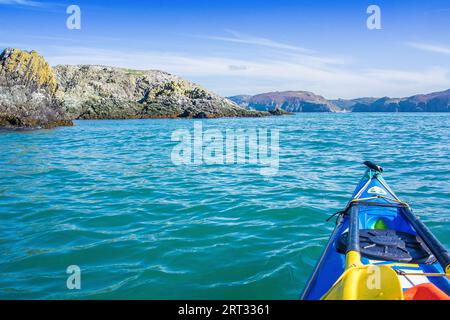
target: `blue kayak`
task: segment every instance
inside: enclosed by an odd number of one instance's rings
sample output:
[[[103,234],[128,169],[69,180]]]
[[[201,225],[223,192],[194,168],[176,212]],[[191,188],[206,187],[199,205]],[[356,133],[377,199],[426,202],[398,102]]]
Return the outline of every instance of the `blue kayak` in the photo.
[[[413,213],[408,204],[400,200],[387,184],[382,176],[383,168],[366,160],[367,171],[357,186],[351,199],[343,211],[336,214],[336,226],[301,295],[301,299],[312,300],[449,300],[450,288],[450,254],[431,232]]]

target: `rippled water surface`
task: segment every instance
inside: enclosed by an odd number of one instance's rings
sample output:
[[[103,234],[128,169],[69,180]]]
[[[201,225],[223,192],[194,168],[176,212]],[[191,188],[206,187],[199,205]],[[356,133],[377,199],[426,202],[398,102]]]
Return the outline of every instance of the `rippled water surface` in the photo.
[[[178,129],[193,129],[194,120],[77,121],[76,126],[48,130],[0,133],[0,298],[37,298],[138,299],[207,298],[297,299],[333,227],[324,219],[345,205],[363,171],[361,161],[369,159],[379,162],[385,167],[385,178],[401,198],[409,202],[445,246],[450,247],[450,114],[301,114],[292,116],[257,119],[224,119],[202,120],[204,129],[275,128],[280,129],[280,168],[276,176],[262,176],[257,165],[176,166],[171,162],[172,132]],[[70,264],[81,267],[81,290],[68,290],[66,269]]]

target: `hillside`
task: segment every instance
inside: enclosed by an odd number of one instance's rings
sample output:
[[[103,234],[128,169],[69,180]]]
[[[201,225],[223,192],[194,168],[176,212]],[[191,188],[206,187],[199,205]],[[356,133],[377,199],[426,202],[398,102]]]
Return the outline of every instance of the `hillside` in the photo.
[[[246,108],[258,110],[271,110],[275,108],[281,108],[284,110],[294,112],[450,112],[450,88],[449,90],[427,94],[422,94],[401,98],[395,98],[385,97],[381,98],[367,97],[352,99],[342,99],[328,100],[321,96],[316,95],[312,93],[303,91],[296,91],[274,92],[260,94],[252,96],[248,95],[244,95],[229,97],[229,99]]]
[[[252,96],[244,95],[229,97],[229,99],[244,107],[251,109],[263,111],[278,109],[278,108],[289,112],[335,112],[340,110],[335,105],[321,96],[313,94],[314,93],[303,91],[286,91],[282,92],[274,92],[264,93]]]

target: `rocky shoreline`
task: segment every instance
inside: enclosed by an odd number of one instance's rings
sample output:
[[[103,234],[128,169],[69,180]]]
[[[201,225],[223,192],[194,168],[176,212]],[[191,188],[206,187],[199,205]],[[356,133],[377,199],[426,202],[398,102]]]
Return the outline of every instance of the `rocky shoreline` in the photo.
[[[64,66],[56,66],[54,70],[64,107],[67,113],[75,119],[133,119],[156,118],[206,118],[229,117],[246,117],[263,116],[268,114],[248,110],[197,85],[165,72],[153,70],[147,71],[141,71],[101,66],[82,65],[78,66]]]
[[[144,71],[93,65],[81,65],[77,66],[61,65],[53,68],[35,51],[28,52],[17,49],[5,49],[0,56],[0,127],[7,128],[23,127],[50,128],[63,125],[72,125],[74,119],[135,119],[158,118],[208,118],[231,117],[260,117],[287,114],[282,111],[265,112],[248,110],[231,101],[177,76],[161,71],[154,70]]]

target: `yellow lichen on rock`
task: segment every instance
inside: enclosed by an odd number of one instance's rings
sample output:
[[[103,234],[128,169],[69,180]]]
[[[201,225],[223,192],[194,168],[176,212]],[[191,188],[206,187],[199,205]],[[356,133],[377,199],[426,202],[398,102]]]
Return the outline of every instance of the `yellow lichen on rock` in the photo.
[[[71,125],[72,123],[63,106],[61,98],[57,94],[57,81],[52,69],[42,56],[35,51],[30,52],[17,49],[7,48],[0,53],[0,127],[13,128],[19,127],[36,128],[49,128],[62,125]]]
[[[39,87],[46,87],[51,94],[56,93],[57,85],[57,81],[49,64],[35,51],[29,52],[17,49],[11,49],[7,59],[5,67],[8,73],[15,74],[15,76],[24,80],[27,84],[34,83]]]

